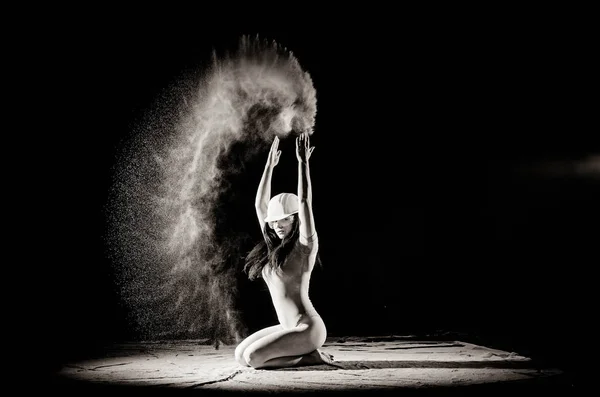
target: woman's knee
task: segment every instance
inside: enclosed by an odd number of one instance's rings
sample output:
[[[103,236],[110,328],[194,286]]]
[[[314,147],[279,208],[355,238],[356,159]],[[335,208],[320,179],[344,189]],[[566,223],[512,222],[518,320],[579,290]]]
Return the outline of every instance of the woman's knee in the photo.
[[[236,362],[244,366],[250,366],[244,357],[244,353],[245,349],[243,348],[242,344],[241,344],[236,347],[234,355],[235,357]]]
[[[264,364],[264,360],[261,359],[260,355],[256,350],[252,349],[245,349],[243,353],[242,354],[242,359],[246,366],[250,366],[254,368],[256,368],[263,364]]]
[[[243,360],[246,364],[245,365],[251,367],[255,369],[259,369],[263,368],[266,362],[274,358],[282,356],[286,356],[286,354],[278,355],[274,356],[268,351],[271,349],[259,348],[253,348],[252,346],[244,350],[242,354]]]

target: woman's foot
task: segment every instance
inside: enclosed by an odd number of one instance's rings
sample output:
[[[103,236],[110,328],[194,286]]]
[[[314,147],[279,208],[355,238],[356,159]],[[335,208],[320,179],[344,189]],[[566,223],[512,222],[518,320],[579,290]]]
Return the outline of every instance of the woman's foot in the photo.
[[[318,353],[320,354],[321,358],[325,364],[333,364],[334,360],[334,356],[331,354],[321,351],[317,350]]]
[[[315,365],[320,365],[325,364],[332,365],[334,361],[333,355],[319,350],[315,350],[308,354],[303,356],[299,363],[296,365],[300,366]]]

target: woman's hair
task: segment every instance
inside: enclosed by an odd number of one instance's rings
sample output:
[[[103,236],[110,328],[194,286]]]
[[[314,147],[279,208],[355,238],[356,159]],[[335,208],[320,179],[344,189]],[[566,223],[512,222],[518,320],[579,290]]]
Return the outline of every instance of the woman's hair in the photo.
[[[274,231],[266,224],[264,228],[263,239],[247,254],[244,269],[251,281],[261,277],[262,271],[267,264],[271,266],[275,269],[280,269],[289,254],[299,238],[299,222],[297,214],[294,214],[292,228],[289,234],[282,239],[279,238]]]

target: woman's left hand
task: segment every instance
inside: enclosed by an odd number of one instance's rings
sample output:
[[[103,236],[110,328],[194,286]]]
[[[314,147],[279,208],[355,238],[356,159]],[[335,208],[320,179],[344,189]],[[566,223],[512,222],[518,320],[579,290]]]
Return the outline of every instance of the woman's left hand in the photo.
[[[296,152],[297,158],[299,162],[307,163],[315,147],[310,146],[309,134],[305,132],[299,135],[296,139]]]

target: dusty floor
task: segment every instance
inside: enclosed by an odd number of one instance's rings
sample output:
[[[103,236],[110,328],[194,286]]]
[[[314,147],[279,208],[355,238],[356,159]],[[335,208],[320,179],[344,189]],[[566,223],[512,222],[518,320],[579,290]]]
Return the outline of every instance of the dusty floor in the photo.
[[[257,370],[239,366],[233,359],[234,346],[221,346],[217,348],[200,340],[119,344],[106,349],[102,356],[68,363],[57,372],[53,386],[56,390],[81,392],[91,390],[139,392],[193,392],[199,395],[245,393],[271,394],[275,393],[298,394],[309,392],[341,393],[358,392],[420,392],[457,391],[461,393],[471,390],[477,393],[493,389],[511,391],[515,390],[546,391],[569,390],[561,369],[543,367],[529,358],[517,354],[459,341],[433,341],[419,340],[408,337],[329,337],[322,350],[334,356],[335,364],[272,370]]]

